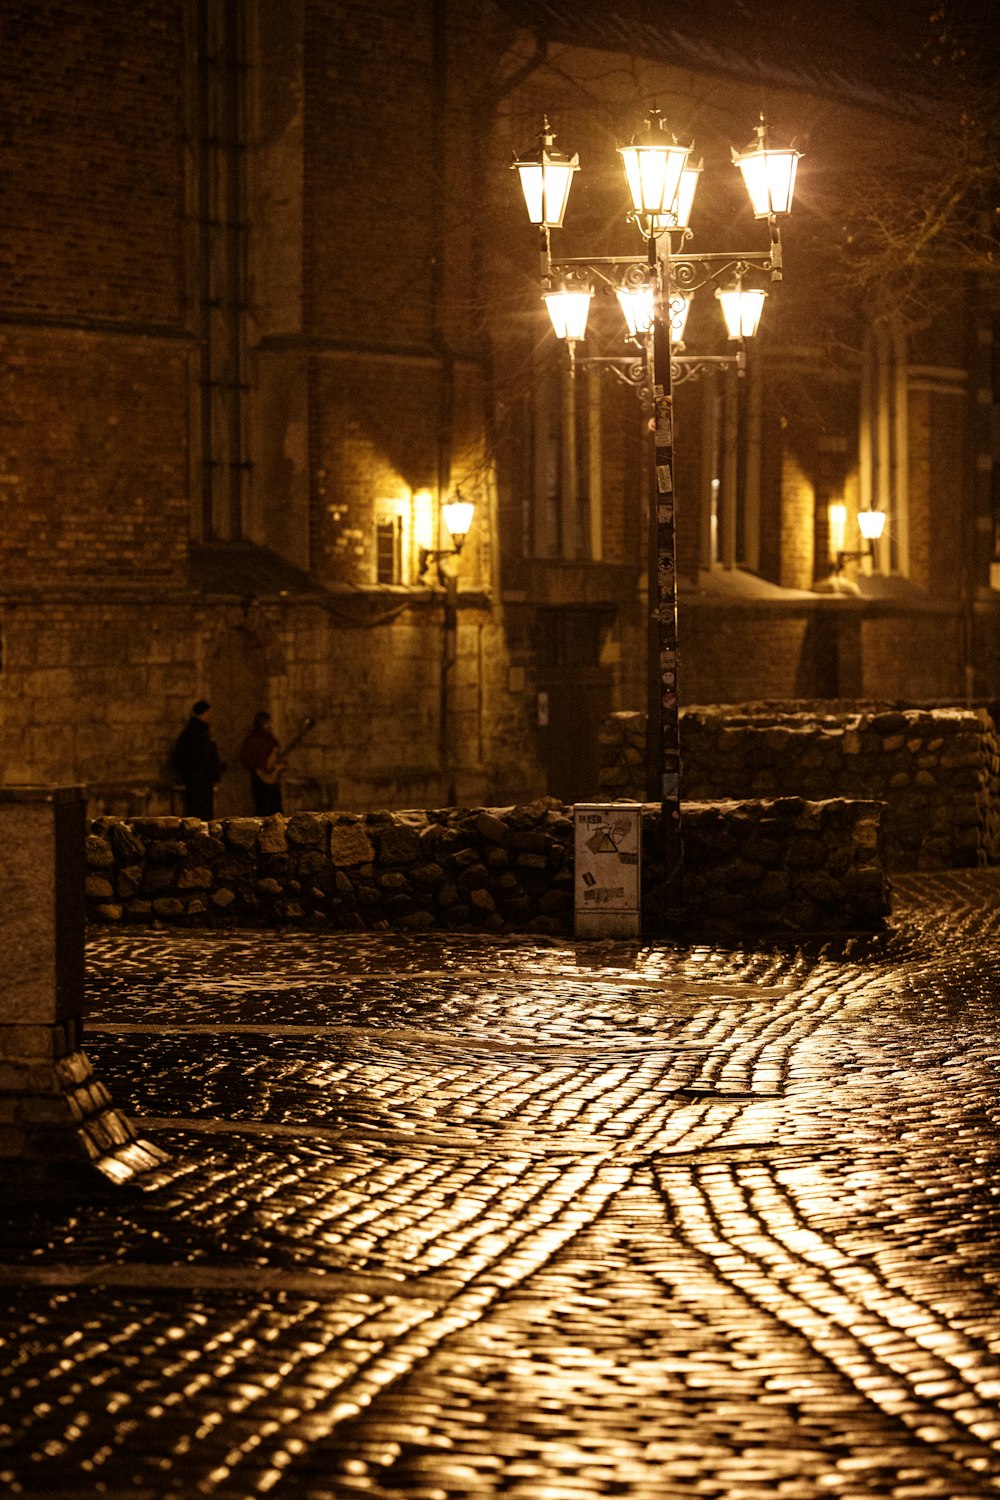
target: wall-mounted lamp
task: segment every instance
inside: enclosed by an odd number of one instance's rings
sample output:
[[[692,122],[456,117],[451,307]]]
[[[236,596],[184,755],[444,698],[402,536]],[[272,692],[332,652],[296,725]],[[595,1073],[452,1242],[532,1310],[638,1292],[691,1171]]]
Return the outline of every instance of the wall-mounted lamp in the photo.
[[[458,654],[458,579],[455,571],[445,572],[441,560],[460,554],[472,525],[475,509],[474,502],[463,499],[457,487],[454,497],[440,506],[441,519],[451,539],[451,548],[433,549],[421,546],[419,550],[419,577],[422,577],[430,562],[436,563],[437,582],[444,590],[439,687],[439,750],[441,770],[445,783],[447,800],[452,806],[456,800],[453,750],[450,726],[452,714],[452,690],[451,681]]]
[[[868,543],[867,547],[859,550],[838,550],[836,554],[836,574],[842,573],[845,563],[849,561],[858,561],[867,557],[876,558],[875,545],[883,533],[886,522],[886,512],[872,509],[859,511],[857,517],[858,527],[862,537]]]
[[[418,561],[418,576],[422,577],[430,561],[436,562],[439,583],[446,587],[448,578],[440,564],[444,558],[460,554],[471,526],[475,510],[475,503],[464,499],[456,487],[455,497],[441,506],[441,516],[453,544],[450,548],[434,549],[420,546]]]

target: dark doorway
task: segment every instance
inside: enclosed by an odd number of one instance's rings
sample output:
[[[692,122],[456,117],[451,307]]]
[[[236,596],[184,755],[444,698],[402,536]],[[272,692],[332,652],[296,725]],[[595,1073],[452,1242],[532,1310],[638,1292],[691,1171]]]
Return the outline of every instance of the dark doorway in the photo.
[[[546,773],[548,794],[568,803],[595,799],[599,774],[598,737],[602,721],[612,708],[612,678],[610,669],[601,665],[602,641],[613,619],[612,609],[542,608],[536,614],[534,626],[534,650],[539,698],[538,753]]]

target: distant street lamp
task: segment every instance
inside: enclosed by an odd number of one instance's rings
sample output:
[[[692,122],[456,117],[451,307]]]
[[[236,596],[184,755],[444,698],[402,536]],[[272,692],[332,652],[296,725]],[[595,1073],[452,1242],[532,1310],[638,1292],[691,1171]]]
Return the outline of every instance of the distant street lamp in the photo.
[[[442,768],[449,781],[446,797],[451,804],[457,800],[451,761],[449,734],[451,695],[451,677],[457,658],[458,579],[456,569],[447,570],[441,565],[445,558],[459,557],[471,526],[475,510],[474,502],[463,499],[457,487],[455,496],[440,507],[441,519],[452,541],[451,548],[433,549],[420,546],[418,560],[418,576],[422,578],[430,563],[435,562],[438,583],[445,590],[442,632],[442,644],[439,687],[440,693],[439,724],[439,755]]]
[[[672,381],[716,363],[744,365],[743,340],[756,334],[767,293],[763,287],[744,284],[744,276],[764,271],[775,285],[783,277],[779,219],[791,209],[799,151],[771,146],[763,116],[755,140],[744,151],[731,153],[749,193],[755,217],[768,220],[771,247],[766,251],[695,254],[682,252],[702,164],[690,162],[691,147],[682,146],[666,129],[658,111],[652,109],[644,130],[619,150],[632,202],[629,216],[646,240],[646,257],[593,257],[552,260],[550,231],[562,225],[578,157],[559,153],[548,118],[544,121],[539,149],[515,160],[531,222],[539,227],[542,293],[556,334],[567,343],[571,380],[567,383],[568,432],[572,433],[576,344],[584,338],[596,278],[615,290],[632,340],[641,346],[655,451],[650,469],[649,528],[649,638],[647,740],[647,796],[662,805],[665,861],[665,915],[669,925],[678,926],[682,915],[683,875],[680,799],[674,455]],[[710,283],[716,287],[729,338],[739,345],[737,356],[681,357],[685,322],[693,293]],[[570,442],[569,471],[575,494],[575,466]]]

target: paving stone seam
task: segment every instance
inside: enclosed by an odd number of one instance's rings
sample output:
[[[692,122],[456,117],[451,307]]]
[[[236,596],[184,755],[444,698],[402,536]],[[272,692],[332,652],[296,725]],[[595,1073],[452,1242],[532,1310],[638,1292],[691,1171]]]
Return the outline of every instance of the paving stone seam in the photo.
[[[307,1408],[313,1418],[311,1436],[313,1444],[324,1441],[344,1422],[360,1415],[377,1395],[411,1373],[444,1339],[478,1321],[491,1305],[543,1265],[582,1229],[581,1218],[591,1223],[618,1188],[618,1179],[602,1184],[598,1171],[589,1170],[568,1180],[563,1175],[553,1185],[557,1208],[540,1230],[531,1229],[488,1268],[480,1272],[440,1310],[394,1342],[390,1351],[359,1364],[336,1388],[317,1395]],[[292,1453],[283,1444],[260,1456],[260,1461],[272,1464],[263,1479],[258,1479],[255,1490],[265,1493],[279,1481]],[[241,1460],[232,1455],[235,1463],[215,1470],[198,1488],[209,1495],[228,1480]],[[355,1332],[363,1337],[363,1323]]]
[[[859,1308],[846,1298],[831,1296],[820,1286],[812,1301],[802,1289],[802,1280],[815,1281],[815,1267],[793,1287],[777,1277],[762,1256],[728,1238],[710,1194],[691,1177],[679,1193],[677,1184],[661,1180],[672,1222],[691,1253],[702,1260],[718,1279],[742,1293],[752,1304],[798,1334],[863,1397],[890,1418],[901,1421],[918,1439],[963,1465],[970,1453],[988,1460],[990,1472],[1000,1474],[1000,1460],[993,1443],[963,1429],[942,1407],[915,1395],[906,1377],[869,1346],[871,1328],[857,1332]],[[882,1331],[899,1332],[876,1313]],[[759,1225],[762,1238],[767,1234],[766,1225]],[[794,1261],[795,1255],[780,1247]]]

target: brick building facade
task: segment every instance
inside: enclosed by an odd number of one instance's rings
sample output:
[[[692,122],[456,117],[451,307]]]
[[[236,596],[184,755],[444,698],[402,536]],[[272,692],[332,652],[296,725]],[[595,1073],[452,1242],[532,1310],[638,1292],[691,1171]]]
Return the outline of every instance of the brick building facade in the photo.
[[[287,806],[395,807],[589,794],[596,784],[596,726],[607,710],[643,706],[646,444],[636,394],[595,368],[581,368],[571,417],[585,461],[572,529],[554,497],[568,418],[564,369],[538,303],[535,249],[507,162],[532,141],[545,110],[590,171],[575,190],[577,253],[636,253],[623,219],[613,140],[656,96],[706,153],[706,178],[731,171],[723,153],[752,133],[761,89],[693,57],[666,65],[653,27],[630,59],[617,30],[566,32],[557,6],[426,1],[270,0],[36,0],[0,10],[0,754],[4,781],[86,781],[94,810],[158,813],[173,805],[170,746],[195,696],[213,700],[216,733],[231,768],[219,788],[222,811],[247,808],[245,777],[234,766],[241,736],[257,708],[269,706],[284,737],[313,718],[287,775]],[[990,321],[974,295],[901,354],[858,315],[836,368],[826,357],[815,298],[816,252],[788,231],[788,293],[743,381],[722,375],[678,388],[682,691],[689,701],[843,695],[933,697],[1000,695],[1000,632],[990,578],[995,411]],[[822,592],[831,563],[830,506],[844,504],[850,525],[866,486],[885,482],[863,434],[884,421],[893,397],[892,543],[857,595]],[[798,80],[766,89],[776,126],[811,133],[800,192],[809,223],[808,162],[828,162],[841,133],[880,118],[878,97],[837,99]],[[477,508],[462,554],[441,562],[459,581],[454,635],[430,549],[449,549],[439,507],[458,488]],[[707,236],[741,247],[755,231],[748,212],[706,192]],[[690,337],[714,339],[701,312]]]

